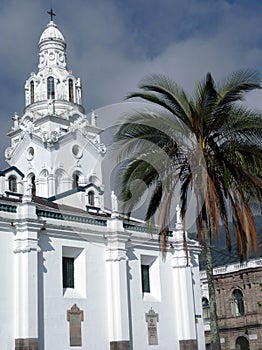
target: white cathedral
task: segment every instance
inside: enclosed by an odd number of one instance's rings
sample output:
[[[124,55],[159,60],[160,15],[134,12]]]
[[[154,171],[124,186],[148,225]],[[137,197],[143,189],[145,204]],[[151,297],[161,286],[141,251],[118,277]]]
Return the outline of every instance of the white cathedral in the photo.
[[[51,16],[51,20],[40,37],[38,72],[30,75],[25,85],[25,107],[23,116],[13,115],[13,125],[8,133],[12,143],[5,151],[5,157],[10,167],[0,172],[0,259],[1,263],[0,278],[0,350],[67,350],[71,349],[96,350],[205,350],[198,260],[200,252],[198,243],[188,239],[189,259],[188,265],[183,245],[183,231],[178,207],[176,227],[170,232],[165,262],[159,250],[158,234],[147,233],[146,226],[137,220],[127,220],[118,213],[117,198],[112,192],[112,211],[104,210],[104,193],[109,190],[103,186],[101,165],[106,149],[100,139],[101,129],[97,127],[94,112],[89,121],[82,104],[81,83],[67,68],[65,39]]]

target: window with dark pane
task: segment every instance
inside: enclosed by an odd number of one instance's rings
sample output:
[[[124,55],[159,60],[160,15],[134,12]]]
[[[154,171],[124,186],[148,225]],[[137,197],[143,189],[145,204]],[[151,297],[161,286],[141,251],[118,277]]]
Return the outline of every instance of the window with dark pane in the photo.
[[[93,191],[89,191],[88,194],[88,203],[90,206],[94,206],[95,202],[94,204],[94,192]]]
[[[80,186],[79,185],[79,175],[77,173],[73,173],[73,185],[72,183],[73,188]]]
[[[10,176],[8,179],[8,183],[9,191],[13,192],[17,192],[17,181],[15,176]]]
[[[149,265],[141,265],[141,269],[142,283],[142,289],[143,293],[150,293],[150,284],[149,269]]]
[[[62,263],[63,267],[63,288],[74,288],[74,258],[68,257],[63,257]]]
[[[210,308],[208,299],[205,297],[203,297],[202,300],[203,317],[205,319],[210,319]]]
[[[244,301],[243,293],[239,290],[237,289],[233,291],[234,300],[235,308],[235,315],[238,316],[242,315],[243,316],[245,314]]]
[[[30,83],[30,102],[33,103],[34,103],[34,83],[32,80]]]
[[[36,188],[35,179],[35,175],[33,175],[31,179],[32,189],[32,196],[36,196]]]
[[[68,82],[69,94],[69,100],[70,102],[74,102],[74,95],[73,84],[73,80],[71,79],[70,78]]]
[[[50,99],[55,99],[55,93],[54,78],[52,77],[48,77],[47,80],[47,98]]]

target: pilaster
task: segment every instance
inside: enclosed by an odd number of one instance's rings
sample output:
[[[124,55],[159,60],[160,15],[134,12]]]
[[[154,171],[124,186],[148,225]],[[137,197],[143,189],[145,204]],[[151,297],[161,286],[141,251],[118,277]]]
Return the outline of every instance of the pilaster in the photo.
[[[38,245],[38,233],[44,223],[31,219],[19,219],[15,225],[14,249],[15,259],[15,272],[14,276],[15,286],[15,350],[38,350],[38,253],[40,249]],[[30,203],[22,203],[25,205],[32,204]]]
[[[179,205],[176,208],[176,228],[174,232],[175,236],[175,245],[172,259],[173,275],[173,285],[175,308],[175,313],[177,316],[177,333],[180,346],[180,350],[197,350],[197,335],[195,313],[196,315],[193,284],[193,275],[190,256],[190,248],[188,244],[188,252],[186,253],[184,245],[184,234]],[[185,234],[185,239],[187,239],[187,235]]]
[[[50,197],[54,195],[55,195],[55,178],[54,174],[50,174],[48,177],[48,196]]]
[[[0,195],[3,195],[5,192],[5,177],[4,176],[0,176]]]
[[[192,277],[191,266],[188,266],[187,261],[186,253],[184,249],[183,244],[182,243],[178,248],[177,245],[174,254],[172,263],[173,269],[173,274],[174,296],[176,309],[174,314],[178,315],[177,324],[177,332],[179,340],[196,340],[195,310],[194,305],[193,292]]]
[[[128,305],[128,295],[127,272],[127,266],[126,243],[128,237],[123,231],[122,221],[116,218],[114,218],[111,223],[111,230],[106,237],[108,242],[107,246],[106,255],[107,288],[107,295],[109,308],[108,309],[108,315],[110,350],[130,350],[130,343]],[[122,231],[114,231],[112,228],[115,227],[122,227]]]

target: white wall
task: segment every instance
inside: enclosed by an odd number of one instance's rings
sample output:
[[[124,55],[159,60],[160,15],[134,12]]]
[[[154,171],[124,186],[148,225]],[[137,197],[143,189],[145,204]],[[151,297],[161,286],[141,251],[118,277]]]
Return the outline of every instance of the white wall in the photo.
[[[103,349],[108,350],[107,312],[105,282],[105,266],[104,249],[101,245],[74,239],[60,239],[52,237],[48,237],[48,231],[40,238],[40,245],[42,249],[42,259],[44,259],[44,271],[40,266],[39,277],[42,275],[42,283],[40,280],[40,289],[42,289],[44,297],[42,322],[44,322],[44,334],[41,338],[40,343],[40,349],[51,349],[57,343],[57,349],[70,349],[69,342],[69,323],[66,319],[66,311],[70,309],[75,303],[84,313],[84,320],[82,323],[82,345],[81,349]],[[85,257],[81,262],[83,264],[79,272],[85,284],[86,295],[80,297],[74,290],[69,297],[63,294],[62,279],[62,247],[73,247],[83,249],[82,253]],[[79,347],[73,347],[77,350]]]
[[[179,319],[179,315],[175,314],[175,309],[174,300],[172,294],[172,269],[170,256],[168,255],[165,263],[162,259],[161,253],[157,250],[150,251],[143,249],[134,249],[129,252],[128,272],[130,277],[130,285],[131,303],[130,308],[133,342],[133,350],[160,349],[170,350],[179,349],[176,333],[176,323]],[[160,279],[160,293],[158,293],[158,286],[155,286],[155,290],[151,288],[152,293],[143,298],[141,278],[141,256],[152,256],[156,258],[155,262],[158,266]],[[152,307],[155,312],[159,314],[159,321],[157,326],[158,330],[158,346],[148,345],[148,337],[147,324],[145,318],[145,314],[148,313],[151,308]],[[152,284],[158,284],[158,276],[157,272],[151,279]]]

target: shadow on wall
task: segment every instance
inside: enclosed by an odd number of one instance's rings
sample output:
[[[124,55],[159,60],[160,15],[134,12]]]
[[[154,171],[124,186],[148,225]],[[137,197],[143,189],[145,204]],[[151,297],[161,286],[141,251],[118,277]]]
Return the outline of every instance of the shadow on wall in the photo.
[[[51,244],[51,240],[46,234],[45,228],[40,231],[39,238],[39,246],[41,250],[39,253],[38,258],[38,317],[38,328],[39,346],[39,350],[44,350],[45,348],[44,341],[45,337],[44,330],[44,273],[47,273],[47,269],[44,264],[45,262],[44,253],[54,251],[54,249],[52,245]]]

